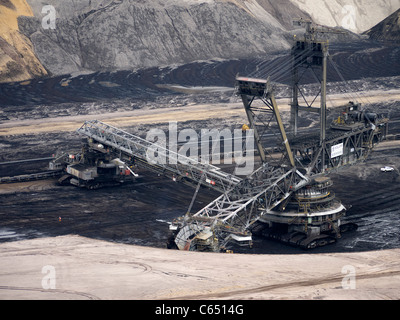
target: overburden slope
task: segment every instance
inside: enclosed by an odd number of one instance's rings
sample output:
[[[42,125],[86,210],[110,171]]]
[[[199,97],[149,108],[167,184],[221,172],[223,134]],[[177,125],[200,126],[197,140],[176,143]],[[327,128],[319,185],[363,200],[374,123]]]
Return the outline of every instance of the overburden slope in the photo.
[[[71,1],[49,0],[44,3],[40,0],[0,0],[0,15],[8,17],[0,21],[0,48],[3,54],[0,60],[0,82],[18,81],[33,77],[110,70],[133,69],[180,64],[202,60],[247,58],[259,57],[271,52],[288,49],[292,38],[292,18],[300,18],[313,19],[316,23],[347,28],[354,32],[361,32],[371,27],[400,7],[400,0],[275,0],[92,0],[77,0]],[[50,13],[43,8],[46,4],[55,8],[55,28],[47,28],[43,21],[48,21]],[[7,19],[8,29],[1,27]]]

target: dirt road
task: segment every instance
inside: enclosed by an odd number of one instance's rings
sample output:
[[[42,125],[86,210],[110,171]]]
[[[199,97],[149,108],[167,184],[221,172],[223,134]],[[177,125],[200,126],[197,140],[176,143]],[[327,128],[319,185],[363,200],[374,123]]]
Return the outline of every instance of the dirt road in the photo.
[[[28,133],[31,134],[51,132],[58,132],[73,131],[77,129],[87,120],[97,119],[118,127],[122,127],[143,124],[149,124],[166,123],[170,121],[176,121],[183,122],[193,120],[202,120],[235,117],[233,116],[241,117],[246,121],[242,103],[200,104],[179,107],[165,108],[145,108],[131,111],[113,112],[107,112],[99,114],[64,116],[50,118],[19,120],[13,120],[0,123],[0,136],[16,135]],[[373,103],[383,101],[396,101],[400,100],[400,90],[393,89],[386,91],[370,91],[362,94],[362,99],[369,103]],[[333,107],[343,105],[348,102],[348,96],[341,94],[329,95],[329,106]],[[289,99],[276,99],[281,111],[289,111]],[[319,102],[317,98],[315,103],[317,106]]]

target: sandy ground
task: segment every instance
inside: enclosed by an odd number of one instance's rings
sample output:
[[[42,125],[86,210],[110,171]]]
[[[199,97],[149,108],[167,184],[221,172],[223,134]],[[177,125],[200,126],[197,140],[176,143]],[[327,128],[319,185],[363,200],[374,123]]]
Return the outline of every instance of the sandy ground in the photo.
[[[141,124],[150,124],[165,123],[169,121],[178,121],[182,122],[192,120],[201,120],[221,118],[226,118],[236,116],[244,117],[243,103],[222,103],[220,104],[200,104],[181,107],[149,109],[151,108],[144,108],[139,110],[97,114],[49,118],[24,120],[7,121],[0,124],[0,136],[16,135],[20,134],[29,133],[33,134],[37,133],[52,132],[73,131],[77,129],[87,120],[97,119],[119,127],[129,126]],[[382,91],[376,90],[363,93],[360,97],[369,103],[384,101],[400,100],[400,90],[392,89],[393,90]],[[335,94],[329,96],[328,106],[337,106],[346,104],[349,100],[348,96],[341,94]],[[289,99],[276,99],[281,111],[289,111]],[[319,106],[319,101],[317,98],[315,104]]]
[[[368,299],[400,299],[400,249],[338,254],[258,255],[203,253],[169,250],[113,243],[71,235],[5,243],[0,245],[0,299],[186,299]]]

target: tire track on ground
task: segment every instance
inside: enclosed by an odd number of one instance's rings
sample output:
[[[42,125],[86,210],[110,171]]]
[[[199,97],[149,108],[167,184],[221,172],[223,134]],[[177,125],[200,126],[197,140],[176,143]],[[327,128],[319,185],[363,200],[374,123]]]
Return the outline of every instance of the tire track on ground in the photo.
[[[30,287],[26,287],[6,286],[0,286],[0,290],[4,290],[23,291],[30,291],[47,293],[54,294],[60,294],[75,295],[82,296],[89,299],[90,300],[101,300],[100,298],[92,294],[86,293],[87,292],[82,292],[71,290],[51,289],[36,288]]]
[[[344,275],[336,275],[336,276],[320,278],[309,280],[296,281],[284,283],[280,283],[269,285],[263,286],[244,289],[213,293],[193,295],[182,296],[171,298],[171,300],[182,300],[205,299],[213,299],[217,298],[224,299],[230,299],[235,297],[239,295],[246,295],[265,292],[270,291],[277,289],[281,289],[301,287],[305,287],[316,286],[326,284],[334,283],[336,282],[340,284],[343,279]],[[356,276],[356,280],[365,279],[372,279],[385,277],[396,276],[400,275],[400,270],[388,271],[378,272],[370,274],[361,274]]]

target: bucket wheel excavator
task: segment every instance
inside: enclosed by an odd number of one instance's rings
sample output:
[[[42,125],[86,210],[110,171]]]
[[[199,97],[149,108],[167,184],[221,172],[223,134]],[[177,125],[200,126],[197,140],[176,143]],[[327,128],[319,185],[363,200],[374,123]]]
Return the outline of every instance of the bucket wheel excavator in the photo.
[[[169,246],[184,250],[207,251],[220,251],[229,250],[233,245],[252,246],[252,234],[258,234],[293,245],[309,249],[335,242],[343,232],[357,228],[355,224],[344,224],[342,219],[347,210],[332,190],[332,181],[328,175],[332,170],[364,160],[375,145],[384,139],[387,133],[388,119],[381,115],[362,111],[359,104],[351,101],[343,107],[343,113],[327,127],[326,105],[327,61],[329,57],[327,40],[317,40],[317,32],[329,32],[325,29],[319,30],[308,21],[299,20],[295,23],[307,27],[303,38],[295,38],[291,53],[292,100],[290,106],[290,117],[289,130],[287,135],[274,95],[274,85],[270,78],[265,79],[244,77],[236,77],[236,94],[240,96],[249,122],[249,128],[253,130],[255,142],[260,160],[261,166],[199,211],[177,218],[170,227],[172,234]],[[320,131],[305,135],[298,132],[299,112],[312,112],[319,115]],[[310,103],[301,91],[301,78],[307,72],[311,73],[320,84],[320,90]],[[305,105],[299,105],[300,96],[304,99]],[[319,94],[319,107],[314,106]]]
[[[184,250],[209,251],[218,252],[228,250],[236,245],[252,247],[253,234],[258,234],[304,248],[313,248],[334,242],[347,230],[357,228],[352,224],[342,223],[346,209],[332,190],[332,181],[329,177],[329,172],[347,165],[355,164],[365,159],[374,146],[386,137],[388,126],[388,119],[378,114],[362,110],[359,103],[352,101],[343,106],[343,112],[327,127],[326,93],[328,50],[328,40],[317,40],[317,34],[327,30],[319,30],[308,21],[299,20],[295,22],[306,27],[304,37],[295,38],[291,53],[290,67],[278,68],[278,72],[290,71],[292,82],[289,127],[285,128],[275,97],[275,88],[271,73],[268,78],[236,76],[235,92],[241,98],[248,121],[247,127],[253,133],[260,166],[246,177],[230,174],[211,164],[195,160],[97,120],[87,121],[77,131],[88,138],[86,159],[91,155],[101,154],[103,160],[92,171],[97,174],[107,166],[121,180],[119,169],[128,177],[133,164],[173,178],[177,181],[187,181],[197,186],[195,196],[202,184],[221,192],[220,196],[198,211],[192,213],[190,209],[186,214],[175,219],[170,225],[171,235],[168,246]],[[319,116],[319,131],[303,134],[298,131],[299,112],[310,112]],[[304,95],[302,77],[309,72],[320,85],[317,95],[310,100]],[[93,180],[85,168],[79,171],[82,161],[77,164],[64,161],[79,179],[74,179],[85,186]],[[160,157],[171,160],[161,163],[149,161],[148,151],[155,150]],[[54,160],[50,165],[54,167],[63,165]],[[319,100],[319,106],[314,105]]]

